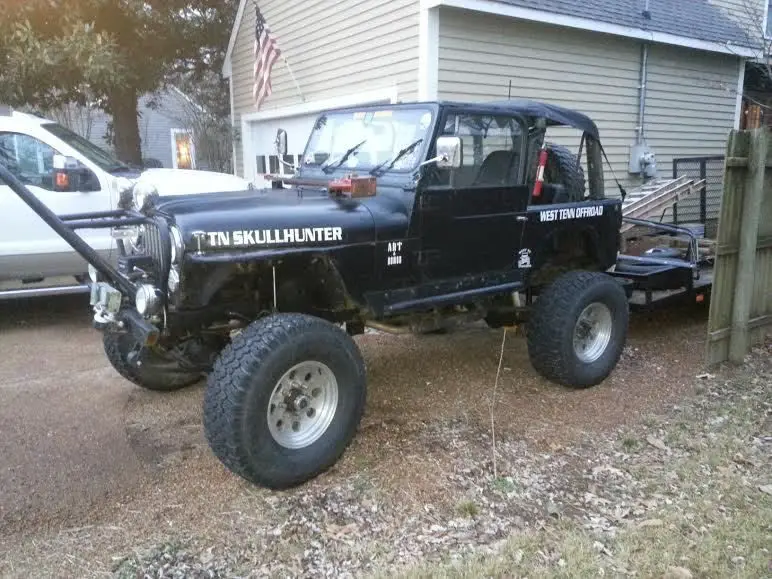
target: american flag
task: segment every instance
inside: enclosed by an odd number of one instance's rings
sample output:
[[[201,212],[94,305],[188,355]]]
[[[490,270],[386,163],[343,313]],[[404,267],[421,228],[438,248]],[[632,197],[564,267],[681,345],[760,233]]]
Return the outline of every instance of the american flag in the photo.
[[[256,21],[254,52],[254,76],[253,95],[256,106],[259,110],[265,100],[272,92],[272,86],[270,77],[273,66],[281,54],[266,22],[255,1]]]

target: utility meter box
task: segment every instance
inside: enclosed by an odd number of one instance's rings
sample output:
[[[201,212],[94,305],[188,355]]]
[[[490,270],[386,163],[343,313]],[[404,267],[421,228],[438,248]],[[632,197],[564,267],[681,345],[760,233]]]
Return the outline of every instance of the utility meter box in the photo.
[[[647,178],[651,178],[656,177],[657,172],[656,163],[656,157],[653,151],[645,144],[636,144],[631,147],[629,169],[629,174],[641,175]]]

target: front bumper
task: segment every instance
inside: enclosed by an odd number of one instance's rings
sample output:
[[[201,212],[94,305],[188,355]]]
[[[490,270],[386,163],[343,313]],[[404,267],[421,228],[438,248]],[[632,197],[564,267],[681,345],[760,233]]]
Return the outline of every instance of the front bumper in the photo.
[[[160,330],[143,317],[135,308],[124,303],[123,295],[111,285],[104,282],[97,282],[91,284],[91,303],[94,313],[93,326],[102,332],[129,333],[134,337],[137,343],[146,346],[156,345],[160,337]]]

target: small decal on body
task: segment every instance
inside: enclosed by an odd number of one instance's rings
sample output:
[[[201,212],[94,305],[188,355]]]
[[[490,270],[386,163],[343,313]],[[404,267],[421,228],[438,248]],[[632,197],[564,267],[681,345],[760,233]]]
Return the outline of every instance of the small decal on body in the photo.
[[[532,264],[531,257],[532,253],[531,250],[526,248],[527,249],[521,249],[518,255],[518,269],[532,269]]]
[[[389,242],[387,249],[387,266],[395,266],[403,264],[403,257],[401,253],[402,252],[403,242]]]

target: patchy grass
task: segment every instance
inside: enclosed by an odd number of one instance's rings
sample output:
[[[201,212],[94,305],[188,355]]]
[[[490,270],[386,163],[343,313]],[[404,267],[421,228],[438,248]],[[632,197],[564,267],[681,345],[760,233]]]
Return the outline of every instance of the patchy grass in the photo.
[[[472,501],[462,501],[458,506],[457,511],[463,516],[473,518],[479,514],[480,510],[476,503]]]
[[[403,576],[409,579],[471,577],[553,577],[580,578],[606,576],[730,578],[772,578],[772,486],[772,380],[768,358],[761,369],[740,371],[735,377],[705,386],[702,395],[685,407],[676,407],[675,416],[647,417],[636,432],[627,431],[621,435],[622,450],[607,470],[631,476],[630,487],[638,488],[650,508],[638,517],[631,517],[611,534],[589,528],[579,518],[547,519],[539,529],[516,533],[492,551],[458,560],[429,564],[403,571]],[[666,442],[663,448],[640,442],[645,439]]]
[[[628,452],[633,452],[637,450],[640,446],[640,441],[636,438],[632,436],[626,436],[622,441],[622,445],[624,449]]]

